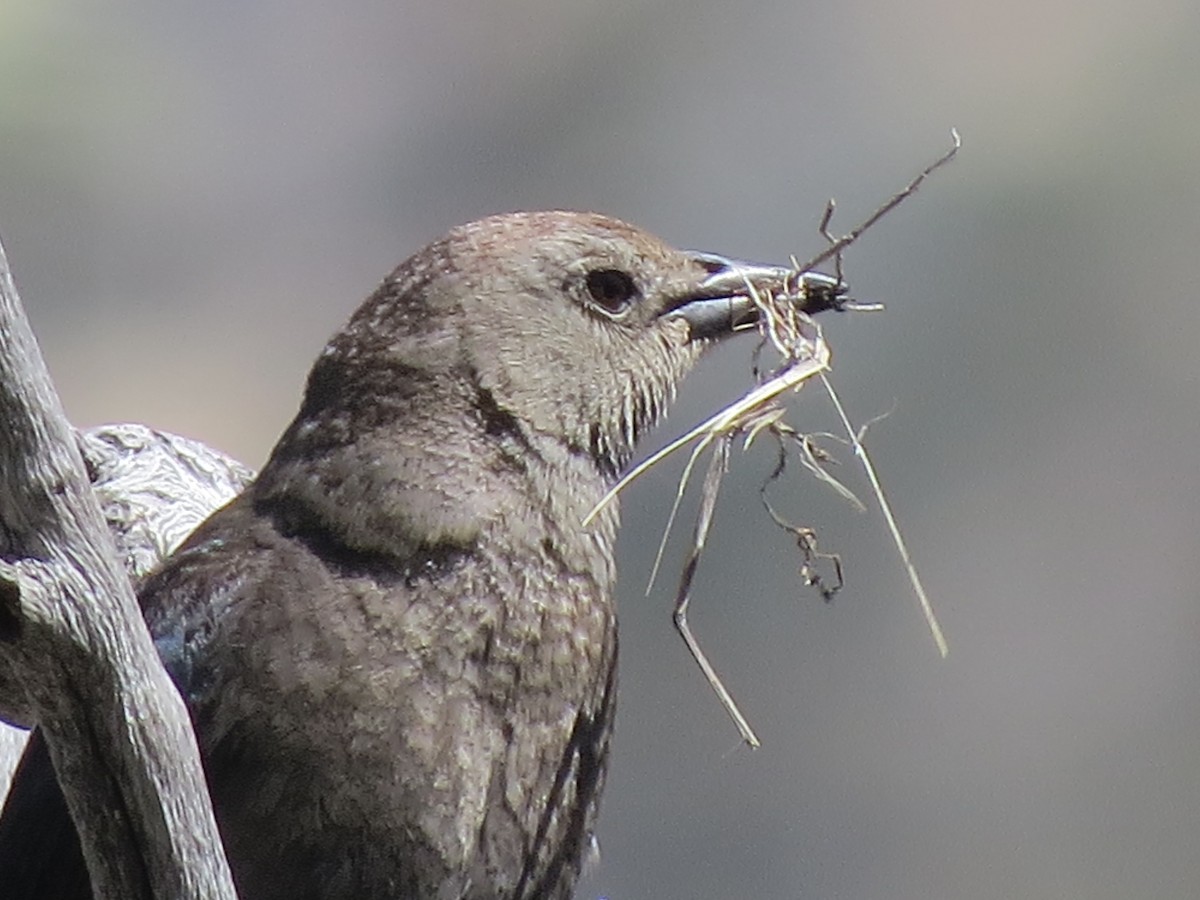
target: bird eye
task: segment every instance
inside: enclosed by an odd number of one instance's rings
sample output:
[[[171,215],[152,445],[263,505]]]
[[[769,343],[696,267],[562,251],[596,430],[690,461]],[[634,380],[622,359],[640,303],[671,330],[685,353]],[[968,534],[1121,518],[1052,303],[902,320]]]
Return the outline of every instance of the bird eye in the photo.
[[[627,310],[638,293],[637,287],[629,274],[619,269],[601,269],[589,271],[586,278],[586,285],[592,299],[599,309],[610,316],[619,316]]]

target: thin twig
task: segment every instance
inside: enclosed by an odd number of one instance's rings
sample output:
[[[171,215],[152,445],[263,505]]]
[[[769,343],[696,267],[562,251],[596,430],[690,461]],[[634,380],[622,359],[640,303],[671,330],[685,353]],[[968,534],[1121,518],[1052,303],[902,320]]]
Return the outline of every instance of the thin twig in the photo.
[[[674,625],[715,693],[737,728],[743,740],[753,748],[761,747],[761,742],[704,653],[688,624],[687,615],[694,576],[704,549],[711,523],[721,481],[728,465],[732,434],[725,433],[716,438],[705,479],[700,512],[697,519],[692,548],[684,566],[673,612]]]
[[[679,479],[676,494],[668,518],[662,533],[645,591],[646,597],[650,594],[659,572],[667,543],[696,462],[705,449],[719,436],[717,432],[710,432],[703,436],[693,449]]]
[[[919,576],[890,505],[883,490],[874,466],[861,440],[861,434],[853,428],[838,396],[828,378],[820,373],[821,380],[850,438],[855,454],[859,459],[869,480],[919,602],[923,614],[940,655],[944,658],[948,655],[948,643]]]
[[[832,199],[827,205],[821,221],[820,230],[830,241],[830,246],[802,266],[800,271],[810,271],[832,257],[837,257],[880,219],[914,193],[931,174],[951,161],[961,147],[961,138],[956,128],[951,129],[952,147],[935,161],[924,169],[900,191],[894,195],[865,220],[840,238],[834,239],[828,231],[828,227],[835,205]],[[838,267],[838,277],[841,281],[839,262]]]

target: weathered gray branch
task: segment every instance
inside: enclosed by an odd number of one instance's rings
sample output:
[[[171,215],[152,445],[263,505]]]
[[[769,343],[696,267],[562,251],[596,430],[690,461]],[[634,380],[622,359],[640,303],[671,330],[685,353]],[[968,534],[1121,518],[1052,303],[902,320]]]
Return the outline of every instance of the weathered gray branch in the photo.
[[[136,424],[111,424],[78,433],[78,442],[93,489],[127,575],[135,584],[157,567],[204,519],[239,493],[253,477],[253,472],[230,457],[199,442]],[[29,732],[0,722],[0,802],[7,795],[11,777],[23,750]],[[21,692],[0,688],[0,695]],[[27,716],[25,725],[33,724]]]
[[[235,896],[206,791],[197,748],[183,704],[158,660],[87,477],[74,434],[65,417],[19,300],[3,250],[0,246],[0,555],[0,714],[11,721],[36,720],[44,733],[78,831],[98,898],[231,898]]]

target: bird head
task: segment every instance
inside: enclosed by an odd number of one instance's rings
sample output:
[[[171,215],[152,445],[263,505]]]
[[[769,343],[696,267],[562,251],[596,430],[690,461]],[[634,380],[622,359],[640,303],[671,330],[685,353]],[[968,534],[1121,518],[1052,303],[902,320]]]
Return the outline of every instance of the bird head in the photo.
[[[261,479],[295,495],[334,488],[365,499],[403,483],[408,508],[437,508],[442,528],[450,504],[462,512],[456,527],[467,533],[488,503],[481,486],[477,505],[469,496],[414,501],[415,494],[437,493],[440,476],[493,458],[479,446],[481,432],[500,448],[502,460],[481,466],[521,465],[528,456],[589,468],[602,489],[613,482],[630,457],[640,433],[660,417],[683,376],[709,344],[754,324],[759,313],[751,293],[789,289],[813,311],[839,306],[844,289],[834,278],[785,268],[736,263],[715,255],[677,250],[647,232],[613,218],[590,213],[554,211],[499,215],[458,227],[399,266],[333,338],[313,368],[301,412],[277,448]],[[288,472],[290,459],[354,457],[325,469],[319,485],[310,473]]]
[[[411,372],[468,376],[497,406],[536,432],[591,455],[599,467],[612,473],[626,462],[641,431],[660,416],[682,378],[706,346],[753,324],[758,312],[749,295],[751,288],[778,289],[796,278],[793,269],[737,263],[712,254],[678,251],[642,229],[598,214],[555,211],[499,215],[461,226],[402,264],[332,342],[322,363],[351,363],[356,355],[400,364]],[[813,302],[835,304],[843,289],[831,278],[810,273],[805,276]]]

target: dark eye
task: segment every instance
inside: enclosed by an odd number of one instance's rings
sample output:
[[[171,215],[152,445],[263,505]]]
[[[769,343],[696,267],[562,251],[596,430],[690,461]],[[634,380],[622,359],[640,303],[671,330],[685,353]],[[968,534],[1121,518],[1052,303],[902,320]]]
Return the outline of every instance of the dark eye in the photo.
[[[604,312],[612,316],[618,316],[627,310],[638,293],[636,285],[630,275],[623,271],[615,269],[590,270],[586,278],[587,289],[594,303]]]

